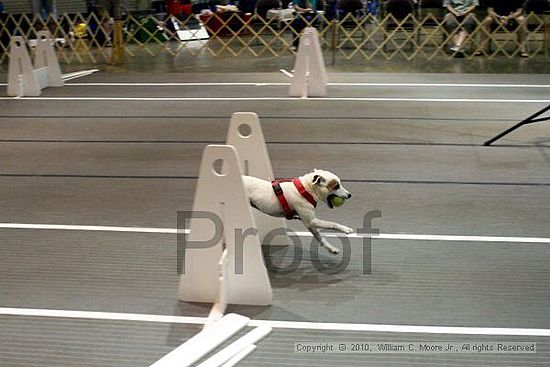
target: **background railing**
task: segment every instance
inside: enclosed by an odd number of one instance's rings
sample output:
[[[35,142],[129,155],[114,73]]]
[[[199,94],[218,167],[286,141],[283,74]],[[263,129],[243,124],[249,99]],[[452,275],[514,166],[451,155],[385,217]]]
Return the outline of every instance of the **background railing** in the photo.
[[[256,15],[229,12],[199,15],[178,19],[170,15],[163,20],[151,15],[141,17],[129,15],[122,20],[123,32],[123,46],[126,57],[147,56],[155,57],[163,53],[175,56],[183,53],[194,56],[206,53],[213,56],[228,55],[237,57],[241,55],[278,57],[294,53],[293,40],[299,33],[298,20],[319,29],[323,51],[328,59],[350,60],[357,58],[368,60],[378,57],[388,60],[399,58],[410,60],[419,58],[430,60],[439,57],[449,58],[460,56],[472,58],[475,50],[481,49],[483,57],[491,59],[497,57],[518,58],[520,46],[517,35],[520,28],[495,27],[488,32],[482,27],[480,19],[476,18],[476,28],[467,38],[464,44],[465,54],[458,55],[448,50],[458,29],[449,32],[445,29],[443,17],[430,13],[420,17],[410,13],[400,19],[391,14],[381,17],[371,15],[357,16],[348,13],[344,18],[328,20],[322,13],[312,18],[283,18],[277,13],[270,20]],[[0,14],[0,63],[5,63],[9,56],[9,40],[12,35],[22,35],[32,47],[37,30],[49,29],[53,36],[60,60],[65,63],[106,63],[110,61],[112,50],[113,21],[107,18],[100,18],[94,14],[64,14],[57,17],[44,20],[38,17],[26,15]],[[526,47],[531,57],[548,57],[550,37],[549,15],[531,13],[526,16],[528,31]],[[480,38],[484,34],[489,40],[482,49]]]

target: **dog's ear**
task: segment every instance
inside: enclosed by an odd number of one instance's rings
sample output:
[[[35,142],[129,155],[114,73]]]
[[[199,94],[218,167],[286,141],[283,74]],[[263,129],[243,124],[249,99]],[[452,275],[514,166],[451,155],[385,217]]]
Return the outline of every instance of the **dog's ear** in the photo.
[[[325,184],[326,180],[320,175],[314,175],[313,180],[313,184],[320,185],[321,185]]]

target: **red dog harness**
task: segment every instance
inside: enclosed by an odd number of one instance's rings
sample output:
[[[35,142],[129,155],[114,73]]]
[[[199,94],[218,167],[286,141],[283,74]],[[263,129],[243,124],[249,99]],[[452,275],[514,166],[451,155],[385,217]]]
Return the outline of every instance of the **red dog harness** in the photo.
[[[285,218],[289,220],[294,219],[299,219],[295,210],[292,209],[288,203],[285,197],[282,189],[279,183],[288,182],[292,182],[297,189],[300,194],[311,204],[316,208],[317,202],[313,197],[305,188],[299,179],[300,178],[294,178],[292,179],[280,179],[272,181],[272,186],[274,191],[285,214]]]

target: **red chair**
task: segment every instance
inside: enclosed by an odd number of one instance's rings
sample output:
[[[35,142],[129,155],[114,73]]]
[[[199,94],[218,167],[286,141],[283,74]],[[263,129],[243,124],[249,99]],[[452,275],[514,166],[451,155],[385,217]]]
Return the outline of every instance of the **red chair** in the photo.
[[[181,0],[167,0],[167,13],[174,16],[179,17],[184,16],[188,16],[192,14],[192,5],[190,4],[182,4]]]

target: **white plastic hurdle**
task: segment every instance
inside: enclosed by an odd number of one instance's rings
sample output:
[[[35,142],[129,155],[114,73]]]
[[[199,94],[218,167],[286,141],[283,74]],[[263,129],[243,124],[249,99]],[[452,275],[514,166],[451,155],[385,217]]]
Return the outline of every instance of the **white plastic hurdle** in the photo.
[[[193,207],[194,212],[202,211],[216,214],[223,222],[223,228],[217,228],[208,220],[197,218],[191,218],[183,262],[184,272],[181,276],[179,290],[179,299],[185,301],[214,303],[215,314],[211,314],[212,318],[219,317],[225,310],[225,303],[256,305],[270,305],[272,297],[271,285],[263,259],[258,235],[247,235],[238,240],[236,231],[242,231],[241,235],[249,229],[257,229],[242,179],[242,170],[237,151],[232,145],[207,145],[203,154]],[[206,246],[192,246],[192,244],[211,240],[216,237],[217,231],[223,231],[214,245]],[[226,249],[226,260],[222,255]]]
[[[258,115],[252,112],[237,112],[232,115],[229,126],[226,144],[233,146],[237,149],[243,169],[243,174],[259,178],[270,181],[275,178]],[[278,230],[286,230],[286,220],[283,218],[278,218],[267,215],[259,211],[255,210],[253,212],[260,238],[260,242],[264,245],[271,245],[282,246],[288,244],[288,237],[280,235],[266,237],[270,232],[273,233]]]
[[[37,44],[35,49],[34,68],[24,39],[20,36],[15,36],[11,38],[10,49],[10,56],[8,72],[8,77],[7,96],[40,96],[41,90],[47,87],[60,87],[64,85],[58,60],[53,46],[53,42],[48,31],[44,30],[38,32],[37,37]]]
[[[207,322],[202,332],[155,363],[151,367],[188,366],[217,347],[221,338],[227,339],[242,327],[243,320],[232,314],[223,316],[228,303],[254,305],[270,305],[272,297],[272,289],[262,255],[260,238],[273,229],[286,229],[285,220],[257,214],[258,222],[253,214],[241,176],[246,174],[269,180],[273,179],[273,171],[258,116],[250,112],[233,113],[228,131],[227,145],[208,145],[203,152],[193,207],[194,212],[208,212],[220,217],[223,228],[218,228],[207,220],[200,218],[191,218],[183,263],[183,273],[180,278],[179,297],[181,301],[214,303]],[[271,327],[258,327],[202,363],[201,367],[233,366],[256,348],[254,343],[271,333]],[[269,244],[286,244],[287,238],[280,235],[272,239]],[[215,244],[200,247],[200,242],[215,239],[218,231],[222,232]],[[186,354],[193,350],[190,359]],[[246,233],[250,228],[252,233]]]
[[[275,178],[258,116],[252,112],[236,112],[231,117],[227,137],[227,145],[210,145],[205,148],[202,159],[192,212],[202,211],[216,214],[223,224],[223,233],[213,246],[186,246],[183,262],[184,274],[180,278],[179,297],[181,301],[214,303],[209,317],[212,322],[222,317],[228,304],[267,305],[271,304],[272,290],[263,259],[260,244],[273,245],[287,245],[286,224],[284,218],[275,218],[251,209],[241,176],[245,174],[268,180]],[[217,228],[208,220],[191,218],[186,244],[195,244],[215,238]],[[240,230],[241,239],[237,238],[236,230]]]
[[[326,87],[328,80],[325,64],[319,40],[319,35],[316,29],[312,27],[307,27],[304,30],[299,42],[299,46],[294,68],[294,72],[291,81],[289,92],[289,96],[307,98],[308,96],[315,97],[321,97],[326,96]]]

